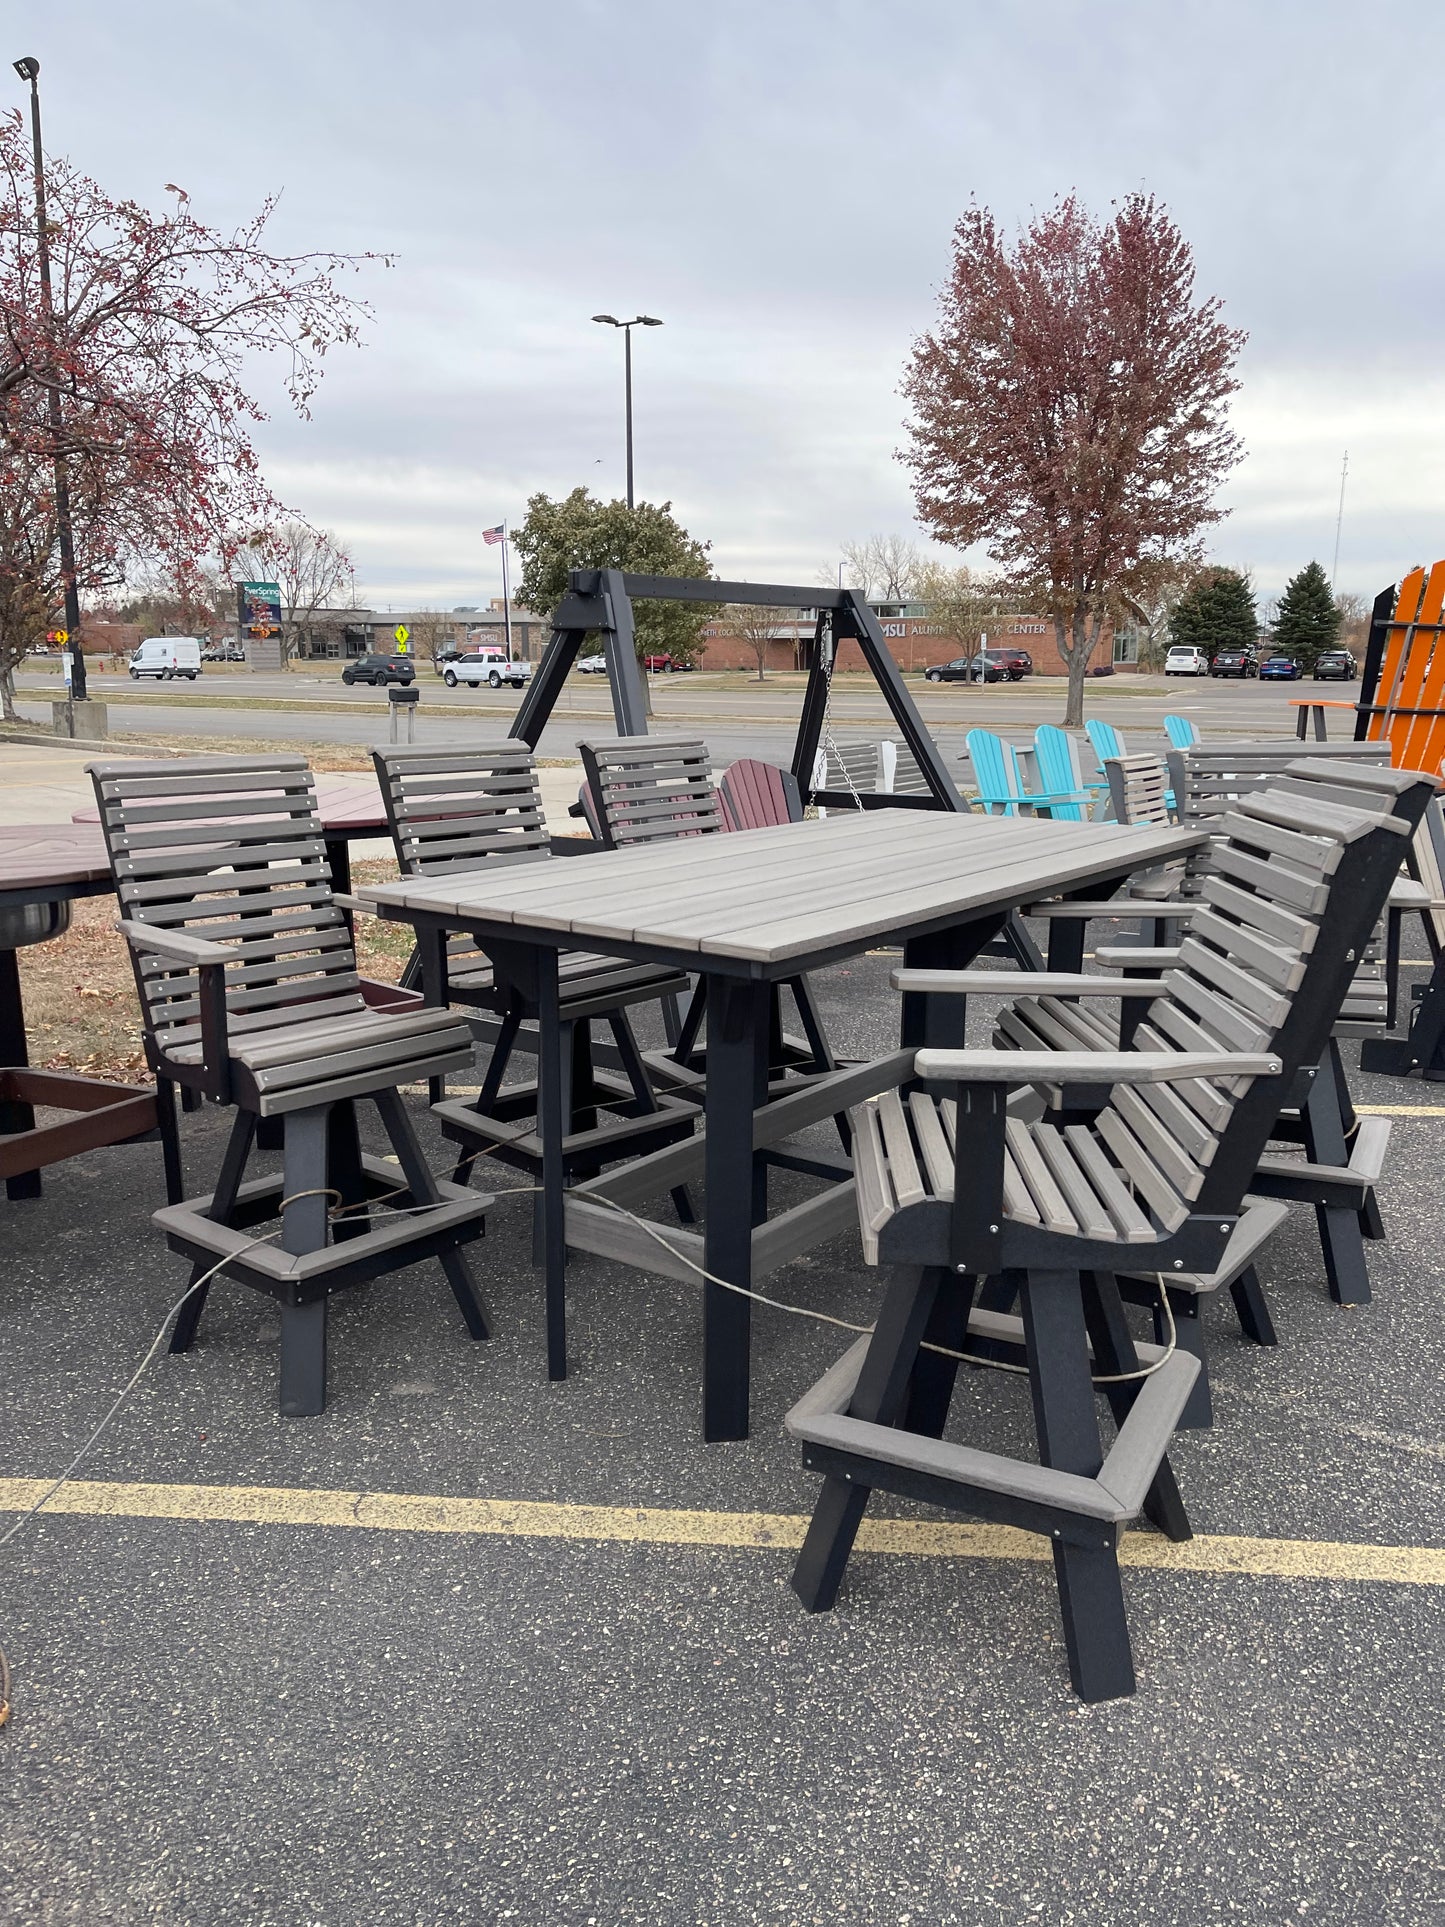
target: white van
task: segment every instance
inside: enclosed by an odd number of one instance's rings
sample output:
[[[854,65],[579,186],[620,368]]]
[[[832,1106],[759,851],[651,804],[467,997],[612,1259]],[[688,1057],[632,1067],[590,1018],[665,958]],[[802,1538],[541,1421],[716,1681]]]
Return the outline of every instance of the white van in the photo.
[[[195,637],[175,636],[146,638],[141,641],[130,659],[129,674],[134,679],[152,675],[160,679],[171,679],[180,676],[194,681],[201,673],[201,640]]]
[[[1191,646],[1173,646],[1168,650],[1163,670],[1166,676],[1176,675],[1207,676],[1209,672],[1209,659],[1201,648]]]

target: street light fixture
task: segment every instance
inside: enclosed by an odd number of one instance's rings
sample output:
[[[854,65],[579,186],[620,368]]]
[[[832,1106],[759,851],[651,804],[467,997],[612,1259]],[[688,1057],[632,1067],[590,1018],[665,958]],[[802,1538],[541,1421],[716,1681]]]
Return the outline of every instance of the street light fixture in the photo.
[[[631,331],[634,326],[656,327],[664,325],[660,319],[642,314],[624,322],[609,314],[597,314],[592,317],[592,321],[623,330],[625,339],[626,472],[627,505],[630,511],[634,506],[633,432]]]
[[[63,425],[58,387],[52,379],[48,387],[48,420],[53,443],[57,531],[71,667],[70,696],[82,702],[86,697],[86,679],[80,632],[80,615],[66,463],[61,448]],[[53,354],[54,348],[53,306],[38,81],[40,63],[35,57],[23,57],[13,62],[14,71],[30,85],[39,278],[43,319]]]

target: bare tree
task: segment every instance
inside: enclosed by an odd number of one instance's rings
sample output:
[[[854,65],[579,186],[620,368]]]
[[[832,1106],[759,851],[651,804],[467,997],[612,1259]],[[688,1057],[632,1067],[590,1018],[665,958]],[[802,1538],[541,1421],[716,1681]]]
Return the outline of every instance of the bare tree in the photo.
[[[315,528],[294,517],[257,533],[235,559],[236,579],[276,581],[282,595],[283,659],[289,663],[297,654],[306,631],[320,609],[339,606],[354,606],[354,581],[351,563],[333,533]]]
[[[915,599],[916,583],[925,564],[916,544],[905,536],[874,534],[863,540],[846,542],[840,546],[846,585],[860,591],[866,599],[900,603]]]
[[[1369,599],[1353,592],[1338,592],[1335,596],[1335,604],[1340,613],[1339,645],[1356,654],[1362,652],[1367,644],[1371,611]]]
[[[410,651],[417,661],[427,661],[436,669],[442,650],[454,641],[455,626],[450,620],[434,612],[424,612],[410,619]]]
[[[1007,609],[1007,596],[995,578],[975,573],[966,564],[952,568],[936,563],[924,563],[916,576],[912,599],[922,603],[926,617],[945,636],[955,640],[962,654],[972,655],[978,652],[982,638]]]
[[[796,620],[796,611],[778,607],[748,604],[729,604],[717,622],[724,633],[751,649],[757,668],[757,681],[764,681],[769,645],[776,640],[788,640],[787,627]]]
[[[1170,624],[1181,598],[1196,584],[1200,573],[1199,564],[1190,560],[1165,557],[1139,564],[1119,588],[1116,622],[1122,619],[1132,622],[1140,634],[1138,663],[1147,670],[1161,670],[1170,644]]]

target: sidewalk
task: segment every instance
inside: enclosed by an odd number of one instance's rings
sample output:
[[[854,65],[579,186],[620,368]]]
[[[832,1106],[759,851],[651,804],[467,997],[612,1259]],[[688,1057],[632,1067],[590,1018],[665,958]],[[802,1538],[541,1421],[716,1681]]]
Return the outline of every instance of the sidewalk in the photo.
[[[93,753],[62,747],[54,748],[5,742],[0,744],[0,818],[6,825],[69,823],[75,811],[94,802],[94,795],[86,769]],[[538,771],[544,811],[552,835],[585,835],[584,825],[568,816],[568,808],[576,799],[582,776],[580,765],[562,768],[544,767]],[[353,854],[360,859],[389,855],[389,841],[357,842]],[[118,744],[106,754],[143,756],[148,752]],[[359,770],[355,780],[365,780]]]

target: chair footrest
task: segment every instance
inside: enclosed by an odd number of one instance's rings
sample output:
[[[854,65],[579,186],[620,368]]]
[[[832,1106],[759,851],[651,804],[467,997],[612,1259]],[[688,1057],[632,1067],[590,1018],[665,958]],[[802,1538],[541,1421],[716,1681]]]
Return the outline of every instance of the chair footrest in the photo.
[[[437,1179],[442,1202],[420,1214],[395,1218],[361,1234],[305,1254],[284,1253],[275,1243],[256,1244],[252,1227],[278,1216],[285,1181],[277,1174],[241,1185],[231,1225],[207,1217],[212,1196],[200,1197],[158,1210],[151,1221],[165,1234],[169,1248],[202,1263],[225,1259],[224,1274],[293,1302],[314,1300],[334,1289],[411,1265],[428,1256],[471,1242],[483,1233],[485,1216],[493,1201],[488,1195]],[[369,1199],[386,1192],[395,1209],[414,1208],[417,1202],[399,1183],[399,1166],[365,1155],[362,1161]]]
[[[633,1116],[609,1117],[592,1129],[564,1134],[562,1147],[567,1160],[639,1155],[689,1136],[699,1115],[696,1106],[665,1092],[658,1095],[659,1111]],[[467,1147],[508,1152],[515,1157],[540,1164],[543,1155],[540,1129],[534,1116],[518,1120],[480,1112],[461,1100],[446,1100],[431,1108],[447,1140]]]
[[[1144,1383],[1095,1479],[854,1418],[847,1413],[870,1341],[863,1337],[786,1415],[785,1430],[804,1444],[806,1464],[955,1509],[1006,1518],[1028,1530],[1050,1533],[1085,1527],[1087,1542],[1094,1543],[1100,1526],[1116,1529],[1137,1517],[1199,1371],[1198,1359],[1176,1351]],[[992,1337],[1023,1330],[1018,1320],[975,1314],[968,1323],[971,1336]]]
[[[1295,1202],[1358,1207],[1382,1175],[1393,1121],[1387,1117],[1368,1117],[1360,1119],[1348,1166],[1327,1166],[1274,1156],[1261,1158],[1250,1191],[1272,1198],[1282,1198]]]

